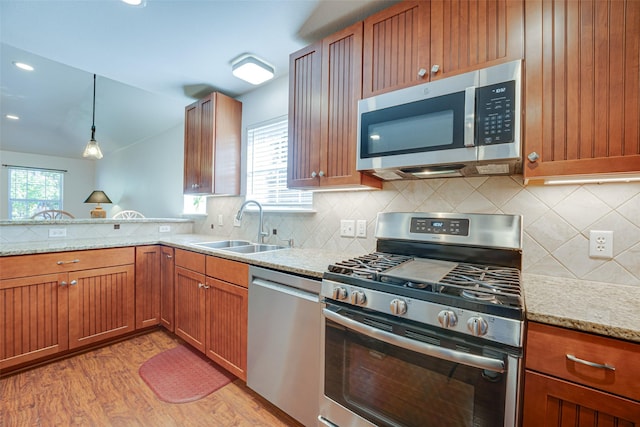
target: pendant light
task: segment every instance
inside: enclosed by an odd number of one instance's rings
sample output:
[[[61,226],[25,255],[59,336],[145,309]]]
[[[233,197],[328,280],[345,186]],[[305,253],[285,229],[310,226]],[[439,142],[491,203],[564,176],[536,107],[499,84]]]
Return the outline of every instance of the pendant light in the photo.
[[[97,160],[102,158],[103,155],[97,141],[95,139],[95,105],[96,83],[96,73],[93,76],[94,81],[93,86],[93,112],[91,132],[91,139],[87,144],[85,148],[83,153],[83,157]]]

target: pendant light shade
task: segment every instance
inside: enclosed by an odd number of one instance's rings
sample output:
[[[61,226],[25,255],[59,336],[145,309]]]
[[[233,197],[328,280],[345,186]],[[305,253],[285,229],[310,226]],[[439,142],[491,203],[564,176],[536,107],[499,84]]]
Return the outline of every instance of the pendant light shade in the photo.
[[[83,157],[97,160],[103,157],[101,150],[98,143],[95,139],[95,105],[96,83],[96,73],[93,76],[94,81],[93,84],[93,113],[92,117],[91,138],[87,144],[85,148],[83,153]]]

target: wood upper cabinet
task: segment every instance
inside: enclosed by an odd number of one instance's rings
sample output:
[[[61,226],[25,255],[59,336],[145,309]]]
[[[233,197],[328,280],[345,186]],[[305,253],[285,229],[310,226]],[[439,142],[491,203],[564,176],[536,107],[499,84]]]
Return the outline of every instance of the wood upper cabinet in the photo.
[[[553,1],[527,0],[525,17],[526,29],[525,47],[526,61],[525,97],[526,102],[524,139],[525,143],[524,156],[532,156],[533,161],[524,160],[524,175],[526,180],[546,177],[634,172],[640,172],[640,78],[640,2],[611,0]]]
[[[161,291],[160,283],[161,247],[156,245],[136,247],[135,281],[136,325],[136,329],[157,325],[160,323],[160,313]]]
[[[205,288],[206,284],[205,273],[205,255],[179,249],[175,249],[175,334],[202,352],[204,352],[206,335],[205,322],[206,298]]]
[[[529,323],[527,335],[523,422],[523,427],[545,427],[585,425],[598,427],[611,426],[640,426],[640,368],[637,362],[640,357],[640,344],[627,342],[536,323]]]
[[[175,297],[174,276],[175,272],[174,253],[174,249],[170,247],[161,246],[160,273],[160,324],[168,330],[174,333],[175,327],[175,323],[174,319],[175,307],[174,301]]]
[[[357,23],[291,55],[290,60],[289,145],[288,187],[293,188],[349,187],[362,186],[381,188],[381,181],[356,171],[357,102],[362,96],[362,23]]]
[[[221,93],[215,92],[202,99],[190,105],[185,108],[184,165],[184,194],[220,194],[237,195],[240,191],[240,178],[241,162],[240,158],[241,142],[241,124],[242,106],[240,102]]]
[[[363,98],[374,95],[489,66],[523,57],[523,0],[489,0],[485,1],[451,0],[433,0],[429,1],[404,1],[369,17],[364,20],[364,49]]]

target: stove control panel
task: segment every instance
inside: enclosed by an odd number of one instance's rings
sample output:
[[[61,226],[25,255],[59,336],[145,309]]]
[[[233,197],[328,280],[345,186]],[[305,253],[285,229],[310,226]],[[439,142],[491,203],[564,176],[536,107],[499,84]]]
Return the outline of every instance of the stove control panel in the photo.
[[[444,234],[462,236],[469,236],[469,219],[428,218],[411,217],[410,232],[414,233],[431,234]]]

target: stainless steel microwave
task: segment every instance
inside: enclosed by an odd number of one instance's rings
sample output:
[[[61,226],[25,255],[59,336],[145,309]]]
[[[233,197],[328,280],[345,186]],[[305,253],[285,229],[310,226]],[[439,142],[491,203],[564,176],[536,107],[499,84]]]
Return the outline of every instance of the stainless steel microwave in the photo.
[[[522,164],[520,131],[521,111],[521,61],[518,60],[379,95],[358,101],[357,169],[385,180],[441,177],[509,174],[520,173]]]

